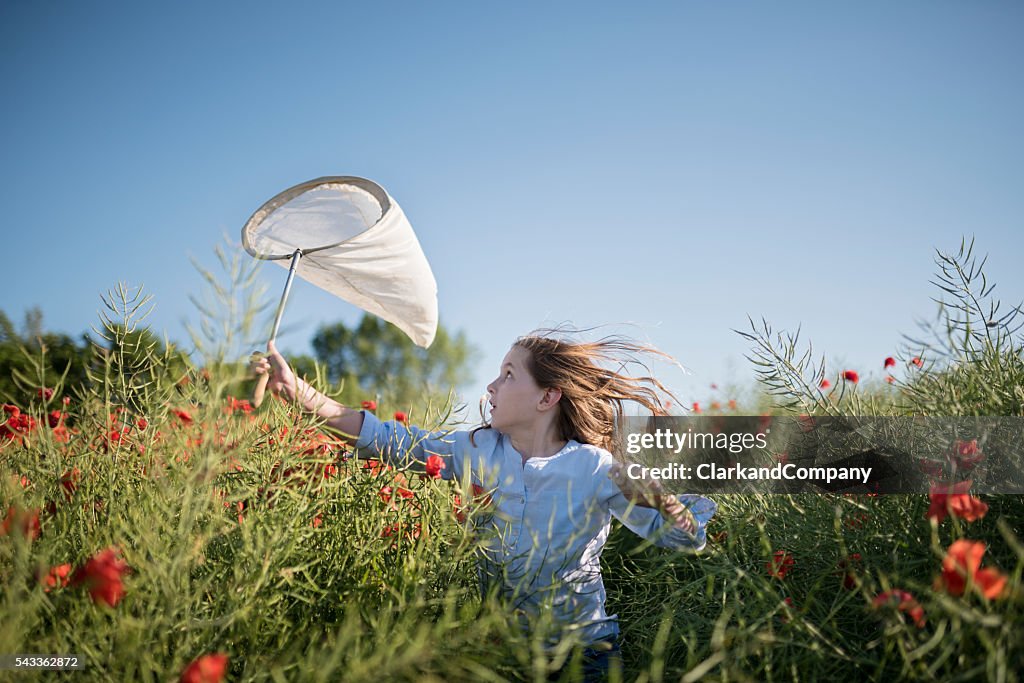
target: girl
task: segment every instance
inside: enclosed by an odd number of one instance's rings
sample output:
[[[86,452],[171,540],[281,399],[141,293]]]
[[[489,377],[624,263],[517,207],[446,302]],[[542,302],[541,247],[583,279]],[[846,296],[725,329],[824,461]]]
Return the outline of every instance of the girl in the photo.
[[[618,655],[616,615],[607,615],[599,558],[609,533],[611,515],[637,534],[663,547],[697,552],[705,545],[705,525],[716,510],[714,502],[697,495],[667,496],[657,482],[632,481],[612,457],[614,425],[623,414],[624,401],[634,401],[657,416],[666,414],[658,392],[673,396],[655,378],[630,376],[606,369],[601,363],[616,362],[621,370],[636,353],[663,353],[615,337],[592,343],[576,343],[544,335],[530,335],[516,340],[502,362],[498,377],[487,386],[491,420],[473,431],[429,432],[395,422],[381,422],[372,413],[346,408],[297,378],[271,342],[267,357],[252,364],[256,374],[272,373],[267,387],[325,419],[328,426],[344,434],[359,452],[400,465],[415,461],[441,467],[441,477],[490,491],[494,513],[489,520],[493,533],[485,535],[479,569],[483,588],[496,583],[525,628],[541,614],[549,614],[565,636],[571,632],[585,645],[584,665],[589,675],[600,675]]]

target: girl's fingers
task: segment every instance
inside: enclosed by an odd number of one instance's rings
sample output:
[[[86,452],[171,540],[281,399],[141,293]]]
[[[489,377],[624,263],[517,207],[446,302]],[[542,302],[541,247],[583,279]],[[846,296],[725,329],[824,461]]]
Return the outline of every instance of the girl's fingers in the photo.
[[[688,534],[694,534],[696,527],[695,520],[690,510],[671,494],[667,494],[664,487],[659,480],[634,479],[627,476],[624,467],[617,463],[609,469],[609,475],[627,498],[638,505],[659,509],[667,517],[674,520],[676,526]]]
[[[250,356],[249,367],[250,373],[256,375],[265,374],[269,369],[269,363],[263,358],[261,354],[255,353]]]

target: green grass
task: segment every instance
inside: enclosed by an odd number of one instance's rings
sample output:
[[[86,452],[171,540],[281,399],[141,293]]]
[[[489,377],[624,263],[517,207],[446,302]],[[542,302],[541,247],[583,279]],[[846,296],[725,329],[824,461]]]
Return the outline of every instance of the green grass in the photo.
[[[0,653],[79,654],[85,669],[64,675],[73,680],[174,681],[195,657],[219,651],[229,656],[231,681],[544,681],[549,671],[567,664],[566,681],[579,661],[569,642],[553,654],[543,652],[544,629],[526,635],[512,628],[506,606],[477,594],[473,533],[453,515],[453,484],[390,471],[375,474],[327,443],[316,424],[272,400],[254,415],[231,409],[227,394],[240,386],[230,363],[214,364],[209,375],[190,369],[183,381],[177,360],[132,341],[128,301],[124,321],[106,325],[111,349],[90,372],[91,384],[74,392],[62,421],[67,436],[47,425],[50,411],[63,409],[64,389],[17,407],[37,424],[0,439],[0,515],[10,515],[0,542]],[[908,680],[933,681],[1017,681],[1024,670],[1022,599],[1024,504],[1020,496],[984,496],[989,512],[977,522],[927,520],[928,496],[720,495],[707,549],[694,557],[658,549],[615,524],[602,560],[610,612],[620,615],[625,681]],[[796,336],[774,335],[767,324],[749,334],[762,387],[776,398],[756,409],[827,415],[1024,415],[1024,366],[1013,315],[996,317],[973,285],[978,275],[968,247],[957,254],[939,259],[943,288],[955,296],[944,322],[947,346],[914,342],[905,357],[924,356],[927,362],[890,385],[864,383],[818,391],[824,370],[798,349]],[[957,597],[935,587],[947,549],[958,539],[980,540],[988,546],[982,564],[1008,576],[1005,591],[991,601],[972,588]],[[95,602],[85,586],[45,588],[39,577],[57,565],[79,567],[108,547],[117,547],[130,571],[123,576],[123,598],[113,607]],[[923,627],[892,606],[873,607],[876,596],[889,589],[909,591],[925,613]],[[768,565],[779,550],[792,558],[785,577],[772,577]],[[384,486],[410,488],[414,498],[383,500]],[[39,514],[39,537],[23,519]]]
[[[40,537],[29,541],[16,526],[0,541],[0,575],[5,586],[0,631],[0,652],[78,653],[85,658],[86,670],[74,675],[88,680],[167,680],[202,653],[223,652],[230,656],[230,680],[535,680],[550,666],[530,637],[511,631],[504,607],[477,594],[471,534],[452,514],[452,484],[388,472],[374,474],[358,461],[338,462],[340,451],[310,448],[321,441],[311,422],[296,421],[278,404],[256,416],[224,414],[224,402],[211,397],[204,405],[189,405],[190,425],[162,406],[146,412],[147,429],[133,428],[106,452],[97,446],[109,429],[109,407],[98,403],[71,404],[69,421],[75,426],[68,444],[54,442],[44,426],[3,448],[3,507],[40,511]],[[1016,496],[989,497],[990,513],[969,525],[950,518],[935,527],[925,518],[926,496],[731,495],[719,497],[720,511],[708,530],[714,540],[696,557],[656,549],[617,525],[603,557],[610,609],[621,617],[626,680],[676,680],[703,675],[722,680],[817,680],[843,677],[932,680],[1013,680],[1021,666],[1020,577],[1024,555],[1012,530],[1024,528],[1024,506]],[[976,594],[956,599],[931,589],[945,550],[954,539],[965,536],[989,543],[985,563],[1012,575],[1007,598],[988,602]],[[109,545],[119,547],[128,566],[124,599],[114,607],[94,604],[85,588],[68,586],[45,592],[36,577],[51,566],[67,563],[78,566]],[[896,610],[871,608],[873,596],[892,586],[911,591],[925,609],[927,624],[921,630]],[[783,579],[770,577],[766,565],[777,549],[790,553],[794,564]],[[393,508],[378,494],[384,485],[408,486],[416,497]],[[853,589],[844,588],[840,560],[858,552]],[[73,495],[66,498],[60,477],[74,467],[81,471]],[[381,537],[395,523],[403,532]]]

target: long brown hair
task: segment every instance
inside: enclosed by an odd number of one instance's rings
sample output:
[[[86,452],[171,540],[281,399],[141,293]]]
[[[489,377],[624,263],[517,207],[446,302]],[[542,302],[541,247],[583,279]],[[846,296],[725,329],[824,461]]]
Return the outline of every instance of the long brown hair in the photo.
[[[674,358],[654,348],[617,335],[608,336],[594,342],[575,342],[566,338],[566,331],[559,329],[538,330],[517,339],[512,345],[527,351],[527,370],[541,388],[556,388],[562,392],[558,425],[563,439],[594,445],[613,452],[615,424],[624,414],[624,404],[633,401],[656,416],[668,414],[664,396],[678,404],[676,396],[649,373],[650,369],[641,359],[644,355],[658,357],[678,365]],[[634,376],[622,372],[629,365],[639,366],[645,374]],[[485,424],[477,429],[488,429],[491,424]]]

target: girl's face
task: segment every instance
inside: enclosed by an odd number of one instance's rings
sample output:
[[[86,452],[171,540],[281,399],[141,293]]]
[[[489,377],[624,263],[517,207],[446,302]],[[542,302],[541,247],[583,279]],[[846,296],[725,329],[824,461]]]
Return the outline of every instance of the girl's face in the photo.
[[[503,360],[498,377],[486,387],[491,407],[491,426],[502,433],[524,426],[533,426],[542,413],[538,409],[547,392],[536,383],[525,367],[529,352],[519,346],[513,346]]]

